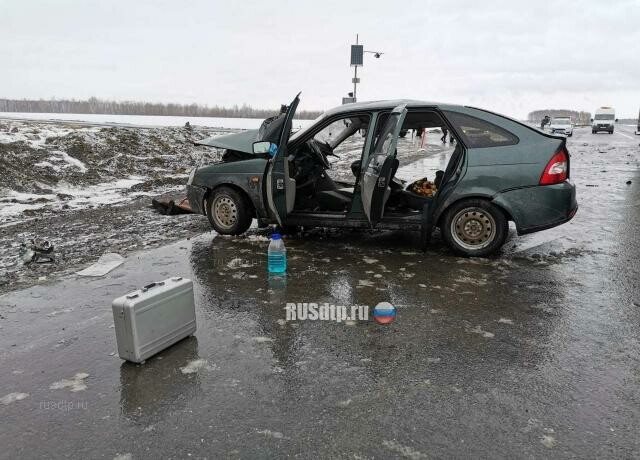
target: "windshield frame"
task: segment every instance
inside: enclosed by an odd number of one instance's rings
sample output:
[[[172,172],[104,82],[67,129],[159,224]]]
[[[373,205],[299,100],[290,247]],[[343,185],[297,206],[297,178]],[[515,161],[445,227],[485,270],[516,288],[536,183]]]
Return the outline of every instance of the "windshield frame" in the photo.
[[[299,138],[305,136],[303,135],[312,129],[320,123],[323,119],[327,117],[326,113],[322,113],[317,117],[306,127],[299,130],[292,134],[289,140],[289,143],[296,142]]]

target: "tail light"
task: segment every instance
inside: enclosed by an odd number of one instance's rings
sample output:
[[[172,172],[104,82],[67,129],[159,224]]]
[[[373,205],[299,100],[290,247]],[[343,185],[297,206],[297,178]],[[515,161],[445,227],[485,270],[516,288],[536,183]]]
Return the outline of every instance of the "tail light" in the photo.
[[[568,178],[569,156],[565,148],[564,147],[556,153],[547,164],[540,179],[539,185],[550,185],[564,182]]]

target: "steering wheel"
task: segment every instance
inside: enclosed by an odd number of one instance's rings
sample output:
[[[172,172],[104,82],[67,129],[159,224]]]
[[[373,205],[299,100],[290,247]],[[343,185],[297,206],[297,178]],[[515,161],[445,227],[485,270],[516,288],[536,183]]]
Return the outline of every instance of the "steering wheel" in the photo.
[[[322,165],[324,169],[331,169],[331,165],[328,160],[326,156],[332,155],[336,156],[332,151],[330,146],[326,143],[322,144],[316,141],[309,143],[310,148],[311,152],[315,155],[316,160]]]

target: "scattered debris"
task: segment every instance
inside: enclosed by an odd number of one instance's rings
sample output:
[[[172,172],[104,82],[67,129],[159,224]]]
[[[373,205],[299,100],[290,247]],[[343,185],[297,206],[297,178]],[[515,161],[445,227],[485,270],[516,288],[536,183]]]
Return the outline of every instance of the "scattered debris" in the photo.
[[[556,443],[557,443],[554,437],[550,435],[543,435],[540,442],[547,448],[551,448],[555,447]]]
[[[19,251],[20,257],[25,265],[27,265],[33,262],[38,263],[51,263],[55,262],[54,247],[49,241],[37,238],[35,238],[21,244]]]
[[[264,343],[273,342],[273,339],[268,337],[260,336],[259,337],[255,337],[253,340],[259,343]]]
[[[50,385],[50,389],[54,390],[59,389],[69,388],[70,392],[77,392],[86,390],[87,386],[83,380],[87,379],[90,374],[81,372],[82,373],[77,373],[70,379],[64,379],[54,383]]]
[[[77,275],[91,277],[100,277],[105,275],[122,264],[125,259],[117,253],[106,253],[101,256],[96,263],[87,268],[76,273]]]
[[[190,374],[197,373],[202,370],[209,368],[207,361],[204,359],[196,359],[188,362],[186,366],[180,368],[181,374]]]
[[[166,197],[164,198],[156,198],[152,199],[152,207],[157,210],[164,215],[189,214],[193,212],[187,198],[182,198],[178,200],[171,199],[171,198]]]
[[[269,430],[270,429],[267,429],[263,430],[257,430],[257,433],[262,435],[276,439],[285,439],[285,436],[281,432]]]
[[[0,398],[0,403],[4,405],[8,405],[14,402],[19,401],[25,399],[30,395],[26,393],[16,392],[15,392],[6,395]]]
[[[428,457],[427,455],[412,448],[413,447],[403,445],[394,440],[392,441],[384,440],[382,443],[383,446],[391,451],[395,452],[401,456],[412,460],[427,459]]]
[[[481,325],[480,327],[479,325],[474,328],[467,330],[470,332],[478,334],[485,338],[494,338],[496,334],[486,331],[482,330]]]
[[[132,460],[133,458],[132,454],[130,453],[127,453],[123,454],[116,454],[116,455],[113,460]]]

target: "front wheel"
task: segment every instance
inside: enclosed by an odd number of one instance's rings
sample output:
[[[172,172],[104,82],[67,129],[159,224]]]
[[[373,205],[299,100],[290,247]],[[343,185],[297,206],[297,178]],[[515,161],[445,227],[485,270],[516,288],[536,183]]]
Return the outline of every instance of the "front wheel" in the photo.
[[[250,227],[252,220],[251,206],[247,198],[240,192],[230,187],[223,186],[214,190],[207,201],[207,216],[212,226],[218,233],[226,235],[239,235],[243,233]]]
[[[489,255],[497,251],[504,243],[508,234],[508,221],[501,209],[487,201],[479,199],[467,199],[455,204],[446,211],[443,217],[441,228],[444,240],[456,254],[466,257],[481,257]]]

